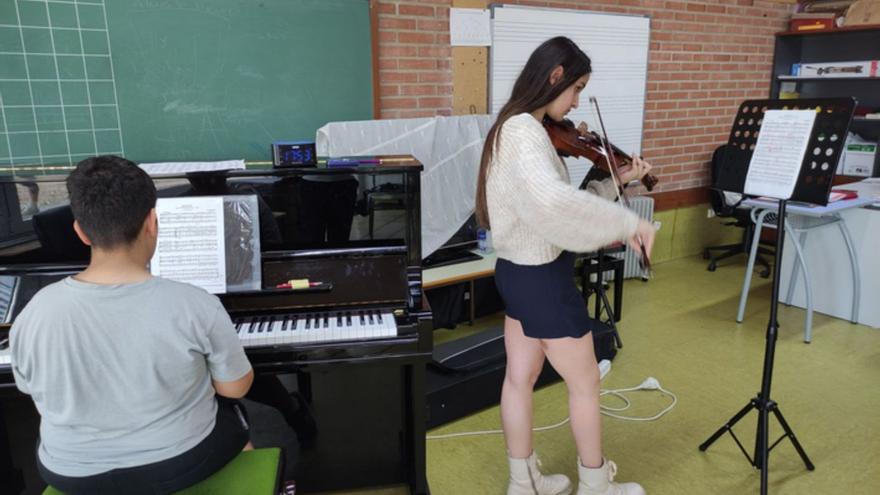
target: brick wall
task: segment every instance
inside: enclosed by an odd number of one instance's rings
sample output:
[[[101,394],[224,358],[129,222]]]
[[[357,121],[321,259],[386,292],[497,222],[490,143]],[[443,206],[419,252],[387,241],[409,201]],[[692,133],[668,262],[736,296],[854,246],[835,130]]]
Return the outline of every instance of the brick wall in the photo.
[[[651,15],[652,22],[643,149],[643,155],[652,162],[662,183],[655,191],[668,191],[702,186],[709,183],[707,162],[715,146],[725,141],[737,106],[743,99],[768,97],[775,31],[785,30],[791,5],[769,0],[732,0],[668,1],[664,0],[526,1],[502,2],[503,3]],[[452,114],[453,87],[448,25],[450,0],[377,0],[379,31],[379,93],[382,118],[403,118]]]

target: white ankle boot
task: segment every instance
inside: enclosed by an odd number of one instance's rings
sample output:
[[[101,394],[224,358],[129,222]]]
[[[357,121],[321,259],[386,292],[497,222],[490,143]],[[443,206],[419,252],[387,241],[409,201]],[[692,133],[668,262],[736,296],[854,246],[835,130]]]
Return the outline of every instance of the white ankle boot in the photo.
[[[603,465],[598,468],[587,468],[582,465],[580,459],[578,459],[579,487],[576,495],[645,495],[646,493],[642,487],[636,483],[618,483],[612,482],[617,471],[617,465],[611,461],[604,459]]]
[[[539,469],[539,460],[533,451],[529,458],[519,459],[509,457],[510,477],[507,495],[569,495],[572,488],[569,478],[561,474],[543,475]]]

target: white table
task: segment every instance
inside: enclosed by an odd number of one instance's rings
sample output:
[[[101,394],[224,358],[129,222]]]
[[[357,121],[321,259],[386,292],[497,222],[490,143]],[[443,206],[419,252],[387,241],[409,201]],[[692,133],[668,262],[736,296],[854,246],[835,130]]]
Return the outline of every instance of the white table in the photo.
[[[790,305],[800,271],[804,271],[804,291],[806,315],[804,326],[804,341],[810,343],[812,335],[813,289],[804,251],[808,232],[836,224],[847,248],[850,267],[852,288],[850,293],[852,297],[848,320],[854,323],[859,321],[859,307],[861,296],[860,266],[854,242],[842,212],[870,205],[877,200],[871,197],[860,197],[855,199],[838,201],[823,207],[789,202],[786,209],[787,213],[784,226],[787,235],[785,245],[793,247],[796,255],[792,263],[790,279],[784,302]],[[765,226],[777,228],[778,202],[774,200],[756,199],[748,199],[742,204],[752,208],[751,215],[756,227],[756,234],[752,241],[747,269],[745,274],[736,321],[742,322],[760,237],[761,229]],[[781,264],[777,262],[776,269],[782,270]],[[820,251],[827,259],[833,257]],[[782,260],[786,259],[783,251]]]

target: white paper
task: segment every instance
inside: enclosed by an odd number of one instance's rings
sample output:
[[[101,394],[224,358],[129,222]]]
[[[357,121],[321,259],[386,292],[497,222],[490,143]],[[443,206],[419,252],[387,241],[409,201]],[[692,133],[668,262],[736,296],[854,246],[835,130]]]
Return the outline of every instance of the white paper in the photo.
[[[450,8],[450,42],[452,46],[491,46],[490,12],[486,9]]]
[[[200,197],[158,198],[156,208],[159,221],[159,231],[157,247],[150,264],[152,274],[198,286],[212,293],[224,293],[226,289],[226,272],[223,209],[223,196],[207,196]]]
[[[743,192],[750,195],[765,196],[778,199],[787,199],[791,197],[803,162],[816,114],[815,110],[768,110],[764,115],[758,139],[750,163]]]
[[[199,172],[233,170],[245,170],[245,160],[228,160],[226,161],[202,162],[169,162],[143,163],[138,165],[151,176],[155,176],[181,174],[191,172]]]

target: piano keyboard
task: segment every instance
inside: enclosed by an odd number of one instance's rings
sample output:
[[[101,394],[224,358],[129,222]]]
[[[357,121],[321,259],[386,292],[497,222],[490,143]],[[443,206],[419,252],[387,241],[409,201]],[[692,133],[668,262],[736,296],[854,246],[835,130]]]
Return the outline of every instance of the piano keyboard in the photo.
[[[281,315],[243,317],[234,319],[235,329],[244,348],[271,345],[373,339],[397,336],[397,327],[392,313],[374,310],[353,310]]]

